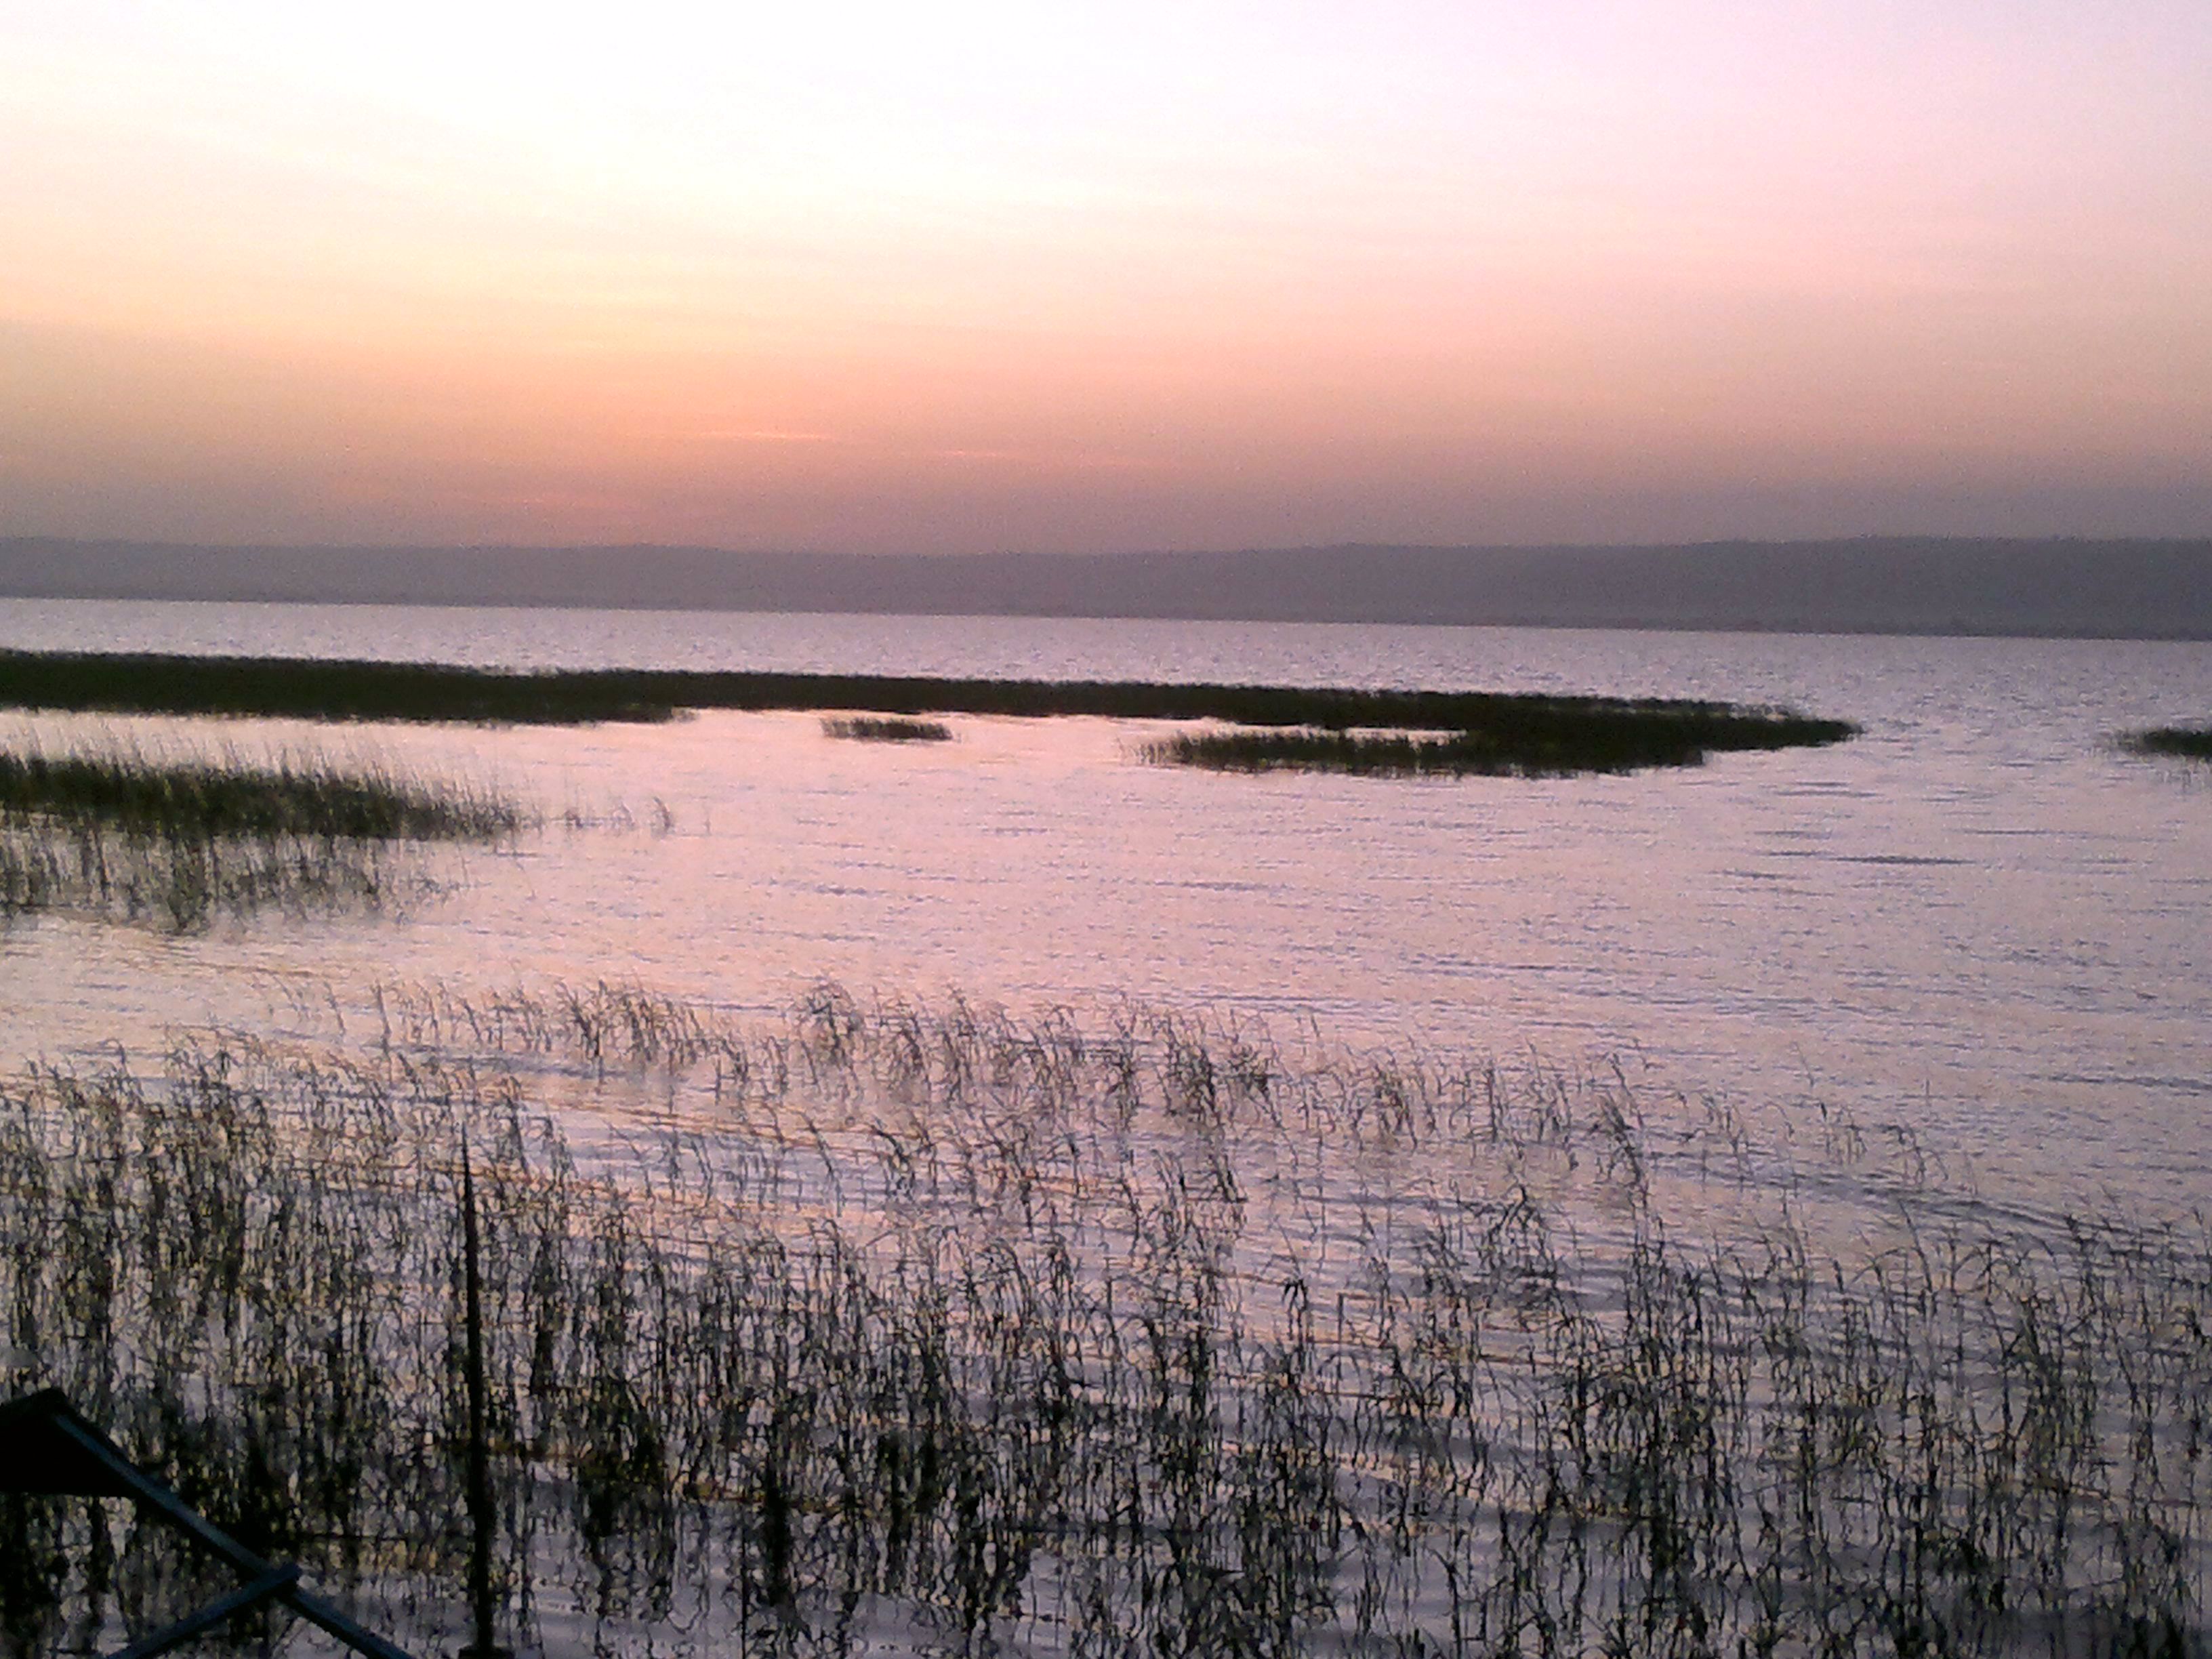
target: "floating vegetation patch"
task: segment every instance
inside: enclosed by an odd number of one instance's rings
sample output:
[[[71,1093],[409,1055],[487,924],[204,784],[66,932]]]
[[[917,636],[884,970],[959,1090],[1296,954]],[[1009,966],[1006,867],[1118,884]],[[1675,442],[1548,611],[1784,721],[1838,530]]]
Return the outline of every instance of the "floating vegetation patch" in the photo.
[[[831,738],[875,742],[948,742],[954,737],[951,728],[943,722],[900,717],[855,716],[823,719],[823,730]]]
[[[2134,733],[2125,739],[2126,745],[2140,753],[2153,756],[2212,762],[2212,726],[2203,727],[2160,727]]]
[[[40,1069],[0,1091],[0,1386],[55,1385],[252,1547],[295,1559],[417,1651],[457,1646],[472,1584],[490,1586],[498,1640],[521,1650],[733,1652],[1949,1654],[2203,1652],[2212,1411],[2212,1248],[2200,1227],[2024,1216],[1930,1184],[1925,1167],[1869,1164],[1864,1137],[1779,1146],[1713,1109],[1655,1130],[1627,1078],[1417,1058],[1290,1054],[1237,1030],[1129,1011],[1092,1029],[968,1006],[864,1006],[826,987],[782,1023],[738,1024],[629,987],[472,1001],[433,990],[386,995],[380,1042],[352,1053],[277,1050],[216,1033],[179,1047],[161,1073]],[[22,1647],[107,1646],[185,1600],[177,1558],[133,1517],[38,1498],[0,1506],[0,1616]],[[687,1094],[696,1109],[664,1129],[569,1139],[535,1112],[532,1091],[564,1067]],[[483,1393],[473,1437],[463,1310],[474,1299]],[[1847,1182],[1864,1207],[1830,1231],[1820,1206]],[[471,1457],[490,1486],[469,1526]]]
[[[511,672],[433,665],[184,656],[0,652],[0,705],[64,710],[370,720],[544,723],[668,720],[684,709],[784,710],[913,718],[957,714],[1220,721],[1243,726],[1467,734],[1518,759],[1501,769],[1604,768],[1682,763],[1702,752],[1838,743],[1856,733],[1850,723],[1711,702],[1510,694],[1127,682],[1073,682],[665,671]]]
[[[521,823],[515,806],[489,793],[374,771],[289,761],[266,767],[234,759],[169,761],[127,751],[56,754],[23,748],[0,752],[0,915],[76,908],[189,930],[222,913],[243,914],[271,903],[297,907],[381,901],[407,873],[390,851],[394,844],[441,840],[491,841],[513,834]]]

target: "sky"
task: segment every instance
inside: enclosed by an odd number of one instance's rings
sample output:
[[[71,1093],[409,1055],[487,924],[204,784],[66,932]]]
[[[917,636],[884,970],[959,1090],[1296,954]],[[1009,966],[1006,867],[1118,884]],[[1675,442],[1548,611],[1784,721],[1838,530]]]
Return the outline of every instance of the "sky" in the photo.
[[[879,551],[1630,541],[1899,533],[2212,535],[2212,6],[2204,0],[1431,0],[781,5],[148,4],[0,0],[0,532],[248,543],[636,542]]]

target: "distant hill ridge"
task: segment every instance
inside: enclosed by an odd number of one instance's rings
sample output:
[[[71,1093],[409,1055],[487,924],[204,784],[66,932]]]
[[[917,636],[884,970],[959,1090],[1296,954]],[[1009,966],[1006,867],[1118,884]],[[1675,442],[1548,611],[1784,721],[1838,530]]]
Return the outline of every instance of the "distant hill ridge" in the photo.
[[[0,540],[0,595],[26,597],[1432,623],[2212,639],[2212,539],[2118,540],[1904,538],[1623,546],[1451,547],[1357,545],[1194,553],[890,555],[745,552],[696,547],[243,547],[23,538]]]

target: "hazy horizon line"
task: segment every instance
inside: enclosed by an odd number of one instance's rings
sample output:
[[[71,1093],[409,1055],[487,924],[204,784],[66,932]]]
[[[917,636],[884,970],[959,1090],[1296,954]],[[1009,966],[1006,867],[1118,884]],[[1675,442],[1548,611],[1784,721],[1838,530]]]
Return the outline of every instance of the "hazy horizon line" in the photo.
[[[2117,534],[2071,532],[2041,532],[1890,531],[1778,536],[1748,534],[1668,538],[1420,541],[1341,538],[1312,542],[1251,542],[1181,546],[1152,544],[1084,549],[1004,545],[952,550],[891,550],[780,544],[767,544],[656,539],[525,539],[449,541],[357,539],[326,540],[216,539],[20,532],[0,534],[0,546],[40,544],[148,550],[302,552],[368,550],[398,552],[574,552],[637,550],[726,553],[744,556],[936,560],[983,556],[1059,560],[1133,556],[1200,557],[1253,553],[1398,552],[1690,551],[1709,548],[1785,548],[1897,544],[2087,546],[2212,546],[2212,526],[2200,532]]]

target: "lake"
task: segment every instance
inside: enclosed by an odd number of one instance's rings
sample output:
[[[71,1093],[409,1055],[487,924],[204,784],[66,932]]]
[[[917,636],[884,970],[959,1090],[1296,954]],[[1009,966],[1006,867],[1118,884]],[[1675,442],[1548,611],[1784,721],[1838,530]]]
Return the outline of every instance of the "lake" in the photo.
[[[9,741],[259,760],[308,755],[503,791],[532,816],[508,843],[434,849],[392,904],[232,917],[187,933],[48,912],[0,929],[0,1002],[14,1066],[0,1092],[8,1389],[57,1383],[234,1510],[297,1522],[291,1550],[416,1651],[450,1651],[465,1634],[464,1561],[495,1558],[523,1651],[919,1653],[1600,1651],[2200,1652],[2212,1562],[2200,1489],[2212,1397],[2212,1259],[2203,1114],[2212,1096],[2212,798],[2204,771],[2126,754],[2115,734],[2212,711],[2212,646],[2071,641],[8,602],[0,646],[398,658],[514,667],[673,667],[1581,692],[1786,704],[1864,726],[1838,747],[1718,757],[1704,768],[1568,780],[1224,775],[1146,764],[1145,722],[948,717],[951,742],[857,743],[808,714],[708,713],[659,725],[503,729],[12,715]],[[453,1346],[463,1146],[484,1192],[495,1523],[464,1548],[455,1426],[466,1419]],[[60,1577],[23,1628],[124,1635],[118,1595]],[[131,1544],[118,1580],[140,1597],[167,1570]]]
[[[0,605],[0,645],[434,660],[518,668],[620,666],[1550,690],[1782,703],[1862,723],[1865,735],[1837,749],[1720,757],[1703,769],[1570,780],[1218,775],[1141,765],[1134,723],[959,718],[951,744],[838,742],[810,715],[709,714],[668,726],[501,731],[12,716],[6,726],[51,743],[93,732],[155,748],[361,756],[507,787],[555,820],[511,853],[468,859],[453,892],[392,918],[254,921],[184,939],[59,919],[0,935],[0,976],[20,1051],[69,1050],[276,1006],[270,982],[312,975],[350,998],[377,980],[494,988],[621,978],[732,1010],[779,1008],[819,979],[866,993],[1093,1009],[1120,999],[1301,1030],[1346,1045],[1623,1059],[1655,1093],[1827,1103],[1913,1129],[1978,1184],[2042,1204],[2146,1203],[2185,1212],[2212,1196],[2202,1121],[2212,1098],[2212,794],[2190,769],[2119,753],[2116,732],[2212,712],[2212,644],[1025,620],[7,601]]]

